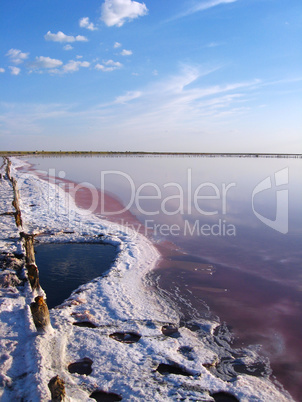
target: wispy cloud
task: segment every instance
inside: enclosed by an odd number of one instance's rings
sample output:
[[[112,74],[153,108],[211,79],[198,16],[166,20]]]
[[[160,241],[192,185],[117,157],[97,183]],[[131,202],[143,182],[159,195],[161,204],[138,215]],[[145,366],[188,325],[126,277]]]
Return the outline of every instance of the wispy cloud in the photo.
[[[102,122],[112,128],[122,128],[127,132],[136,133],[149,131],[154,132],[160,132],[164,126],[173,132],[179,132],[183,131],[190,132],[196,130],[200,125],[205,126],[212,124],[217,125],[220,120],[228,118],[234,115],[239,116],[249,111],[248,103],[255,91],[261,87],[261,81],[256,79],[230,83],[222,85],[202,85],[202,78],[215,72],[218,68],[204,69],[193,66],[184,65],[179,74],[167,77],[140,89],[129,91],[119,96],[112,102],[98,106],[94,112],[90,110],[90,117],[93,121],[93,114],[97,121],[102,115]],[[115,120],[118,114],[119,119]]]
[[[0,134],[9,134],[21,136],[21,137],[41,133],[45,130],[44,123],[50,119],[56,119],[63,118],[69,115],[71,107],[70,105],[56,104],[48,104],[16,103],[6,103],[0,102],[0,126],[2,126],[2,130],[0,130]]]
[[[154,103],[153,107],[148,110],[156,109],[156,113],[160,112],[161,106],[166,113],[169,109],[169,114],[181,119],[187,120],[187,118],[190,114],[195,117],[205,112],[205,108],[209,106],[218,105],[220,110],[222,105],[225,107],[230,106],[232,102],[236,101],[243,96],[236,91],[250,90],[259,86],[261,82],[258,80],[245,81],[232,83],[228,83],[223,85],[203,86],[196,83],[203,77],[212,73],[217,70],[215,68],[204,71],[192,66],[184,66],[181,73],[160,82],[152,88],[147,91],[148,99]],[[225,94],[229,94],[226,98]]]
[[[210,48],[214,48],[220,46],[224,45],[223,44],[222,42],[211,42],[207,44],[206,43],[205,47]]]
[[[85,42],[89,40],[84,36],[80,35],[75,36],[71,36],[67,35],[60,31],[59,31],[55,34],[56,33],[51,33],[51,31],[48,31],[47,34],[44,35],[45,40],[49,41],[60,42],[62,43],[67,42],[71,43],[74,42]]]
[[[60,148],[66,137],[65,143],[68,150],[71,137],[76,139],[76,143],[84,148],[87,146],[87,139],[83,134],[89,126],[89,143],[91,147],[99,147],[100,135],[105,138],[108,147],[114,147],[118,143],[120,149],[136,149],[144,137],[144,147],[151,150],[158,144],[169,149],[189,150],[193,143],[206,149],[211,149],[215,143],[218,147],[224,134],[229,136],[235,125],[240,130],[242,121],[253,121],[255,113],[263,102],[262,93],[271,85],[282,86],[282,82],[268,82],[257,79],[230,81],[217,85],[210,85],[207,76],[217,74],[222,75],[218,68],[202,68],[202,66],[182,65],[178,73],[151,80],[149,84],[123,92],[109,101],[92,107],[84,104],[54,105],[34,105],[29,103],[6,107],[0,104],[0,133],[3,139],[18,136],[20,132],[29,136],[42,134],[49,139],[49,148],[55,144]],[[112,71],[111,68],[120,67],[112,60],[106,60],[98,69],[104,71]],[[70,66],[71,71],[80,66],[73,63]],[[53,136],[53,126],[55,120],[57,134]],[[299,133],[294,133],[298,143]],[[67,121],[71,131],[66,130]],[[245,144],[246,138],[242,138],[242,144]],[[58,69],[62,72],[63,66]],[[53,124],[49,125],[50,118]],[[250,130],[252,136],[252,124]]]
[[[6,54],[6,56],[8,56],[11,62],[15,64],[20,64],[22,63],[28,58],[29,54],[30,53],[25,53],[18,49],[13,49],[12,47]]]
[[[115,101],[114,103],[120,104],[124,104],[128,102],[138,98],[141,97],[142,93],[143,92],[137,91],[129,91],[124,95],[118,96]]]
[[[5,71],[5,69],[4,68],[0,68],[0,73],[4,73]]]
[[[195,2],[195,4],[189,8],[178,14],[177,14],[169,19],[168,21],[171,21],[179,19],[190,15],[199,12],[204,11],[208,9],[222,5],[236,2],[237,0],[208,0],[204,1],[205,0],[201,1]]]
[[[118,42],[115,42],[113,47],[116,48],[118,48],[122,46],[122,44]]]
[[[79,25],[80,27],[85,28],[92,31],[99,29],[91,22],[90,23],[89,17],[83,17],[83,18],[79,20]]]
[[[115,26],[121,27],[126,21],[130,21],[139,17],[147,14],[148,10],[145,4],[130,0],[105,0],[101,8],[101,20],[108,26]]]

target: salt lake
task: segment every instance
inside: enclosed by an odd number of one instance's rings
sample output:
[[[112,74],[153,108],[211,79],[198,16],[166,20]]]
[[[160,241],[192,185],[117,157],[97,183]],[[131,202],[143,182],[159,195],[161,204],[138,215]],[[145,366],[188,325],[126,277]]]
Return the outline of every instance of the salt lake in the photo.
[[[86,203],[82,213],[94,213],[105,218],[113,225],[117,223],[143,233],[153,241],[163,256],[157,268],[151,275],[159,290],[167,293],[186,320],[207,317],[225,322],[233,334],[235,346],[259,345],[259,353],[269,358],[274,375],[294,397],[298,398],[302,375],[302,272],[301,268],[302,256],[301,242],[302,238],[302,160],[297,158],[198,157],[178,156],[95,156],[89,157],[69,156],[65,157],[36,157],[28,159],[40,173],[45,173],[45,180],[50,175],[63,188],[75,183],[71,191],[80,201],[82,192],[86,194]]]

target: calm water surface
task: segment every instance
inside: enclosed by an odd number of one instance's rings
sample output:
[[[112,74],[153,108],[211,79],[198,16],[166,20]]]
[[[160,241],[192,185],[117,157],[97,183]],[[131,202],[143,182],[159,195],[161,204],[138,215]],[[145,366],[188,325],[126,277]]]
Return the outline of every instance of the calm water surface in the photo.
[[[165,257],[155,274],[160,286],[168,290],[176,300],[185,299],[189,303],[179,303],[179,307],[188,318],[191,310],[188,305],[196,308],[201,318],[210,314],[218,316],[231,327],[235,337],[235,345],[259,344],[261,353],[269,357],[275,375],[298,400],[302,378],[302,176],[302,160],[277,158],[178,157],[64,157],[34,158],[30,160],[39,170],[77,182],[86,182],[116,197],[138,220],[130,222],[121,215],[118,220],[124,225],[138,229],[153,239]],[[109,220],[117,220],[108,207],[105,211],[99,204],[98,214],[106,215]]]
[[[116,249],[114,246],[94,243],[69,243],[67,244],[45,244],[35,245],[36,261],[39,268],[40,283],[46,293],[48,307],[52,308],[60,304],[69,297],[73,290],[86,283],[103,274],[109,270],[116,256]]]

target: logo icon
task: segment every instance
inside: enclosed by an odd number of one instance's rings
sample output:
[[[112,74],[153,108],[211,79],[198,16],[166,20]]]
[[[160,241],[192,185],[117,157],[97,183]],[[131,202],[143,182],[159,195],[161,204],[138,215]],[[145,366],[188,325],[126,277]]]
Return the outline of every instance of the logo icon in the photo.
[[[254,197],[258,194],[265,191],[273,188],[271,177],[269,176],[260,182],[254,189],[252,195],[252,208],[255,215],[258,219],[266,225],[279,232],[284,234],[288,233],[288,189],[281,189],[276,191],[276,216],[275,220],[270,219],[262,215],[255,210],[254,203]],[[288,168],[284,168],[274,174],[276,188],[285,185],[289,183],[289,172]]]

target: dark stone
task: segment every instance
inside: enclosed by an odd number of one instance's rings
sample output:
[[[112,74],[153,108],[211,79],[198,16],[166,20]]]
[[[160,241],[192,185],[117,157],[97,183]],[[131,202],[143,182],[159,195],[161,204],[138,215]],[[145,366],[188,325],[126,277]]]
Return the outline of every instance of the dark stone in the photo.
[[[42,296],[37,296],[34,303],[33,301],[30,305],[31,313],[32,311],[33,320],[37,329],[45,329],[49,324],[50,326],[50,320],[48,307]]]
[[[176,325],[172,324],[170,324],[162,326],[162,333],[166,336],[174,336],[178,334],[179,336],[178,327]]]
[[[74,322],[73,325],[81,327],[93,328],[97,328],[97,326],[89,321],[84,321],[80,322]]]
[[[189,360],[191,361],[194,360],[193,353],[194,351],[192,347],[186,346],[181,346],[178,350],[178,352],[182,354],[184,356]]]
[[[258,377],[267,377],[271,374],[269,369],[267,366],[266,362],[255,362],[247,365],[243,362],[240,361],[240,359],[235,360],[233,367],[236,372],[237,373],[242,374],[246,374]]]
[[[170,364],[160,363],[156,370],[158,372],[163,375],[168,374],[173,374],[186,376],[190,376],[197,375],[182,367],[176,363]]]
[[[122,401],[122,397],[120,395],[113,393],[107,392],[100,390],[95,390],[90,396],[90,398],[92,398],[99,402],[109,402]]]
[[[69,372],[72,373],[77,373],[83,375],[83,374],[87,375],[91,374],[92,370],[91,366],[92,366],[93,361],[91,359],[84,357],[86,358],[81,359],[76,362],[69,364],[68,369]]]
[[[117,341],[130,344],[131,343],[135,343],[139,341],[141,337],[141,335],[137,333],[133,332],[116,332],[114,333],[109,335],[109,337]]]
[[[56,402],[63,401],[66,394],[65,393],[65,385],[64,380],[63,380],[57,375],[50,380],[48,384],[49,389],[50,389],[52,401]]]
[[[188,322],[183,322],[183,325],[191,331],[194,332],[198,332],[201,334],[199,335],[206,334],[210,334],[212,326],[211,325],[203,324],[197,322],[191,321],[186,321]]]
[[[219,392],[211,394],[212,398],[216,401],[214,402],[239,402],[239,399],[238,399],[233,395],[229,393],[225,392]]]

